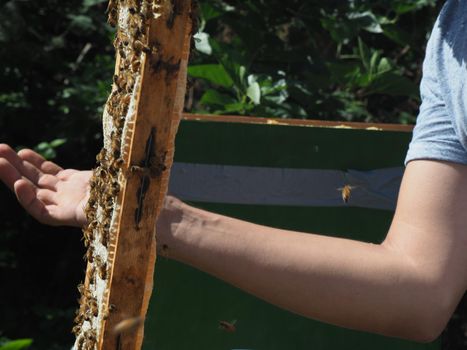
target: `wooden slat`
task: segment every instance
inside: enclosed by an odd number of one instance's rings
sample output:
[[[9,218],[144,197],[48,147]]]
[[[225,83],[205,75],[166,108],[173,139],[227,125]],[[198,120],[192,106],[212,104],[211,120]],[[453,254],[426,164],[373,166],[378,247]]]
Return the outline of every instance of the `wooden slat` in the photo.
[[[170,167],[172,163],[174,142],[175,135],[181,115],[185,91],[186,69],[189,52],[192,27],[191,15],[191,0],[174,0],[172,13],[151,20],[149,25],[148,46],[153,49],[144,59],[140,94],[137,105],[136,120],[129,155],[129,161],[123,170],[126,175],[124,183],[119,222],[117,229],[114,263],[111,270],[108,303],[111,311],[103,326],[103,331],[99,340],[99,349],[141,349],[144,327],[115,335],[115,326],[123,321],[137,318],[144,319],[153,287],[153,275],[156,256],[155,225],[156,219],[166,192]]]
[[[345,128],[369,130],[384,131],[389,131],[412,132],[414,126],[410,125],[383,123],[368,123],[358,122],[336,121],[330,121],[307,119],[300,119],[268,118],[249,116],[237,116],[215,115],[206,115],[185,113],[183,117],[186,120],[210,121],[234,123],[259,124],[282,125],[313,127],[340,128]]]

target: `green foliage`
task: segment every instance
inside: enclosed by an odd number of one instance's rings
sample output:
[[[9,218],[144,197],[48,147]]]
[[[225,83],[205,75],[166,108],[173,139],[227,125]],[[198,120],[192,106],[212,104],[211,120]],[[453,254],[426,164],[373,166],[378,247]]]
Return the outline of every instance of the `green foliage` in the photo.
[[[32,343],[32,339],[18,339],[20,340],[6,341],[1,341],[0,339],[0,350],[19,350],[28,348]]]
[[[201,3],[200,32],[197,36],[196,48],[200,52],[189,71],[190,76],[203,82],[195,85],[195,96],[199,96],[194,105],[195,111],[221,114],[234,114],[273,117],[286,117],[382,122],[413,122],[419,103],[418,84],[426,40],[438,10],[434,0],[418,1],[388,0],[374,1],[298,1],[208,0]]]
[[[50,142],[41,142],[33,149],[37,152],[42,155],[45,159],[49,160],[53,159],[57,156],[56,149],[66,143],[66,139],[56,139]]]

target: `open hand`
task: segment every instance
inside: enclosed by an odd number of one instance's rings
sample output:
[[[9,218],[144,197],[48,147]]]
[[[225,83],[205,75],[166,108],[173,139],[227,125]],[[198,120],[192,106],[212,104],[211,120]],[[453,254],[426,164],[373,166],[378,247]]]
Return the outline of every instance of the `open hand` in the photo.
[[[15,192],[19,202],[26,210],[30,214],[41,223],[57,226],[62,225],[82,227],[86,224],[84,209],[89,197],[89,181],[92,171],[81,171],[70,169],[65,170],[53,162],[47,161],[41,156],[32,150],[26,149],[16,153],[12,148],[5,144],[0,144],[0,178],[9,188]]]

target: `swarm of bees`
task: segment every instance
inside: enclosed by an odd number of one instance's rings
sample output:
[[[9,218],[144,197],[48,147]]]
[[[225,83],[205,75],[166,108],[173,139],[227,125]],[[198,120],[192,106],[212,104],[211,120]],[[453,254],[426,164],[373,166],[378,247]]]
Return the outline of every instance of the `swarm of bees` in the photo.
[[[111,121],[111,129],[109,141],[96,158],[97,164],[90,182],[90,198],[85,209],[86,216],[89,223],[83,230],[84,243],[87,248],[85,258],[88,262],[85,283],[78,287],[80,295],[79,301],[80,305],[76,315],[73,332],[76,336],[75,349],[82,350],[93,350],[97,348],[99,324],[101,320],[107,318],[114,308],[106,305],[106,293],[100,296],[97,291],[97,285],[106,284],[110,276],[110,270],[115,242],[115,230],[113,226],[114,219],[118,214],[118,208],[116,204],[121,191],[120,180],[128,153],[127,148],[121,144],[127,144],[131,131],[133,113],[131,109],[131,104],[135,97],[137,88],[137,81],[141,74],[143,55],[151,54],[154,50],[148,46],[146,36],[149,17],[156,16],[160,0],[110,0],[107,9],[109,25],[118,27],[114,45],[119,57],[117,71],[113,78],[113,88],[106,105],[106,113]]]
[[[112,269],[116,246],[117,219],[120,213],[123,180],[129,172],[129,149],[136,118],[135,106],[141,79],[143,62],[148,61],[151,72],[163,70],[167,77],[179,69],[181,62],[163,61],[163,51],[160,44],[156,42],[149,43],[148,36],[149,20],[164,15],[167,28],[172,27],[185,0],[109,0],[107,11],[109,24],[117,28],[117,33],[113,44],[118,55],[116,72],[113,78],[112,91],[107,101],[104,114],[104,147],[96,157],[97,165],[89,184],[90,196],[85,212],[89,224],[83,230],[83,239],[87,251],[84,257],[88,263],[85,282],[78,286],[80,307],[77,311],[73,331],[76,336],[76,341],[73,349],[82,350],[97,350],[101,335],[103,321],[112,315],[119,305],[108,304],[109,282],[112,277]],[[115,336],[121,337],[142,325],[142,320],[135,318],[119,324],[119,328],[115,330]],[[192,21],[196,24],[196,1],[192,1]],[[157,172],[164,170],[156,166]],[[164,250],[168,255],[168,246]],[[144,199],[144,185],[142,191]],[[163,158],[160,163],[164,165]]]

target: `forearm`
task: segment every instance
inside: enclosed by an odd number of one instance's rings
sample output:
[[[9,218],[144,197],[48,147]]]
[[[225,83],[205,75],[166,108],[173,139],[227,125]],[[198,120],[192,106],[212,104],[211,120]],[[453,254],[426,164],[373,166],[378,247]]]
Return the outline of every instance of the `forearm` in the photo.
[[[396,252],[383,246],[317,235],[287,231],[257,225],[210,213],[187,206],[181,219],[167,244],[171,257],[211,274],[278,306],[311,318],[346,327],[395,336],[423,340],[423,335],[417,336],[419,325],[415,321],[422,310],[418,309],[425,291],[422,284],[415,280],[410,262]]]

